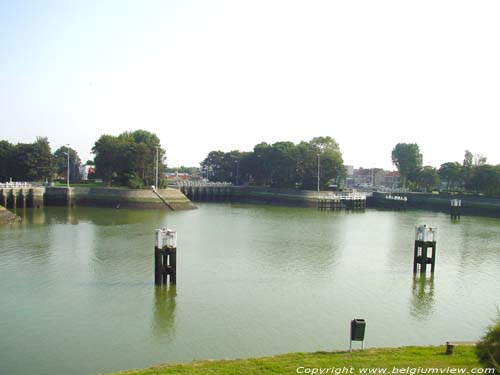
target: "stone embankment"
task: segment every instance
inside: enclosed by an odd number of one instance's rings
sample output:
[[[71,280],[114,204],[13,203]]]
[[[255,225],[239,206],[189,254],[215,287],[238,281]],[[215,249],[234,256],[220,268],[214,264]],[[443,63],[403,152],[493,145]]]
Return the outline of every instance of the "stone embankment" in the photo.
[[[0,206],[0,224],[4,224],[20,221],[20,217],[11,212],[1,205]]]
[[[153,190],[145,189],[96,188],[76,187],[47,187],[44,196],[44,203],[49,206],[52,205],[65,205],[88,206],[118,208],[169,208],[154,194]],[[184,210],[196,208],[189,199],[177,189],[166,188],[168,189],[159,189],[158,192],[175,210]]]

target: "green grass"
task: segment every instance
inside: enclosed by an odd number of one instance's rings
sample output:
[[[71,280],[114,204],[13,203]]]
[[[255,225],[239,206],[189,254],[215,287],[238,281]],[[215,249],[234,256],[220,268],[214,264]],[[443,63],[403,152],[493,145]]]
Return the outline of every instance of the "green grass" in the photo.
[[[101,182],[81,183],[71,183],[71,180],[70,183],[70,187],[106,187],[106,185],[105,184]],[[68,185],[66,184],[68,183],[64,182],[55,181],[54,184],[55,187],[65,187]]]
[[[316,374],[320,374],[319,369],[330,369],[329,371],[322,374],[335,374],[334,369],[346,369],[343,374],[361,374],[360,369],[374,368],[381,369],[387,369],[387,374],[392,374],[394,369],[399,369],[399,374],[404,373],[412,375],[411,369],[426,368],[438,368],[445,369],[451,367],[469,370],[481,367],[476,357],[473,346],[456,346],[453,355],[445,355],[445,346],[439,347],[412,347],[373,349],[368,349],[363,351],[339,352],[294,353],[269,357],[232,360],[197,361],[187,364],[167,364],[145,369],[118,373],[121,375],[128,374],[142,375],[178,374],[202,375],[219,374],[223,375],[236,374],[287,374],[308,373],[314,368],[319,368]]]

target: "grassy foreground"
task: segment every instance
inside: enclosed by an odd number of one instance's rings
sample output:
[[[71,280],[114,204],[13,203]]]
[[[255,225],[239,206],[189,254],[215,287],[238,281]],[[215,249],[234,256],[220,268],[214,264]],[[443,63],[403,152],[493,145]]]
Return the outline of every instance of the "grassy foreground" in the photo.
[[[294,353],[269,357],[231,360],[197,361],[187,364],[168,364],[146,369],[118,373],[122,375],[129,374],[139,375],[144,374],[198,374],[202,375],[213,374],[305,374],[385,374],[408,374],[412,375],[424,372],[426,368],[448,369],[448,372],[433,372],[437,374],[467,374],[473,369],[481,368],[475,354],[473,346],[456,346],[452,356],[445,355],[445,346],[439,347],[412,347],[373,349],[367,349],[363,351],[338,352]],[[369,372],[367,368],[376,369]],[[450,368],[457,368],[452,372]],[[417,372],[418,368],[422,369]]]

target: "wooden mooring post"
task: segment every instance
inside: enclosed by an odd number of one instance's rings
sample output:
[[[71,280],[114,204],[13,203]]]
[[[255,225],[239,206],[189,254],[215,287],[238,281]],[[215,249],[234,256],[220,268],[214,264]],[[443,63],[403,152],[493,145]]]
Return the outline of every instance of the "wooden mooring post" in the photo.
[[[431,264],[431,274],[435,272],[436,249],[436,240],[437,228],[427,227],[427,224],[422,226],[417,226],[415,230],[414,256],[413,267],[413,273],[415,274],[419,272],[425,274],[427,269],[427,265]],[[431,253],[427,254],[429,249],[431,249]]]
[[[457,199],[452,199],[450,202],[450,216],[452,220],[455,220],[460,218],[461,214],[461,200]]]
[[[168,281],[172,284],[176,284],[176,260],[177,238],[177,234],[176,232],[166,228],[156,229],[155,234],[155,285],[166,285]]]

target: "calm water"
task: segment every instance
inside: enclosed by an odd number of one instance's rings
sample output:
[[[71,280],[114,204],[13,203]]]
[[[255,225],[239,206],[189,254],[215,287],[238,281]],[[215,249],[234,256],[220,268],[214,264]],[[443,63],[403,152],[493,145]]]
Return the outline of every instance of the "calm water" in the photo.
[[[266,206],[207,204],[190,212],[136,211],[83,208],[49,208],[25,211],[23,224],[0,227],[0,374],[90,374],[145,367],[164,362],[190,361],[194,359],[260,356],[287,352],[344,349],[348,347],[349,322],[354,316],[367,320],[366,346],[395,346],[415,344],[441,344],[448,340],[477,340],[500,307],[500,220],[466,217],[453,224],[445,214],[417,211],[400,213],[374,211],[352,214]],[[166,290],[155,287],[153,281],[153,229],[166,226],[178,231],[178,287]],[[412,271],[414,225],[425,224],[438,227],[436,274],[433,279],[413,279]]]

